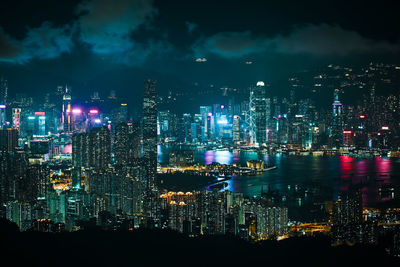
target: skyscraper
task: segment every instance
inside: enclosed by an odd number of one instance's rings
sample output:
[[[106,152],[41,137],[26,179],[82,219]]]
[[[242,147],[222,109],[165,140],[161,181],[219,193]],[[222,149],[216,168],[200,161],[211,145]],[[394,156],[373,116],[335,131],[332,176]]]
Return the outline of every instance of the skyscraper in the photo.
[[[154,180],[157,169],[157,104],[156,81],[148,80],[145,83],[143,105],[143,127],[142,131],[143,135],[143,159],[148,161],[148,186],[154,185]]]
[[[254,109],[254,113],[255,117],[253,130],[255,135],[255,141],[253,138],[254,143],[260,145],[265,144],[267,140],[267,120],[270,118],[267,118],[267,105],[266,90],[264,82],[260,81],[256,85],[256,86],[251,88],[251,96],[253,105],[249,108]]]
[[[67,87],[65,88],[65,92],[63,96],[62,113],[62,117],[63,131],[67,133],[73,132],[72,131],[72,124],[71,117],[72,113],[71,106],[71,98],[70,89],[69,91]]]
[[[233,118],[233,142],[236,142],[240,141],[240,117],[238,115],[234,115]]]
[[[6,79],[2,76],[0,80],[0,105],[5,105],[7,104],[8,92],[8,83],[7,79]]]
[[[20,131],[21,119],[21,108],[13,108],[12,111],[12,122],[13,128],[18,129],[16,130]]]
[[[145,83],[143,103],[143,127],[142,131],[143,135],[143,160],[145,165],[146,175],[146,180],[144,185],[144,206],[145,224],[149,227],[158,227],[158,210],[159,208],[157,204],[158,198],[158,193],[155,184],[155,180],[157,169],[157,104],[156,81],[148,80]]]

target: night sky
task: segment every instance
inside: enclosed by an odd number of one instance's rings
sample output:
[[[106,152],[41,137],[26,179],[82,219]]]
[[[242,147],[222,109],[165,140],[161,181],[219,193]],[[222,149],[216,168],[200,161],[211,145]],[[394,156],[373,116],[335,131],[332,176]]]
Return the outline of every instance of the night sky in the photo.
[[[375,1],[373,5],[365,1],[278,1],[227,1],[223,0],[179,1],[128,0],[114,1],[109,0],[75,1],[14,1],[3,0],[0,4],[0,73],[8,77],[10,93],[54,90],[58,84],[71,84],[75,94],[89,94],[93,91],[107,92],[113,89],[120,95],[141,97],[144,78],[158,79],[158,90],[162,93],[172,90],[192,90],[194,82],[204,87],[211,85],[236,87],[247,86],[257,80],[276,81],[287,78],[290,73],[308,68],[316,68],[332,63],[336,64],[359,65],[374,61],[383,61],[397,64],[400,60],[399,30],[400,20],[394,1]]]

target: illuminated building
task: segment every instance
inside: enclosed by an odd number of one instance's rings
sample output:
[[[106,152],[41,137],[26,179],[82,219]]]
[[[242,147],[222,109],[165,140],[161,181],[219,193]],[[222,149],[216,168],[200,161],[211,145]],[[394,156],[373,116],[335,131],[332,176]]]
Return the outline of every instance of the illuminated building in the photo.
[[[72,129],[74,133],[77,132],[82,132],[86,131],[85,118],[85,117],[81,108],[75,107],[71,109],[72,118],[72,122],[73,124]]]
[[[5,127],[6,125],[6,110],[7,106],[3,104],[0,104],[0,128]]]
[[[335,148],[340,146],[342,142],[341,138],[342,130],[342,105],[340,101],[339,100],[339,93],[340,93],[339,89],[335,89],[334,92],[334,101],[332,105],[332,117],[331,128],[332,144]]]
[[[137,159],[141,157],[141,133],[140,122],[129,122],[127,123],[128,129],[129,139],[129,143],[128,148],[129,146],[129,152],[128,156],[129,160]]]
[[[155,183],[155,178],[157,171],[157,104],[156,81],[148,80],[145,81],[143,102],[143,124],[142,132],[143,144],[143,156],[146,172],[146,178],[144,205],[146,224],[149,227],[158,227],[158,213],[159,215],[158,196],[157,189]]]
[[[18,131],[19,130],[10,128],[4,129],[0,128],[0,151],[7,152],[13,152],[18,146]]]
[[[18,130],[18,132],[20,131],[21,121],[21,108],[12,108],[12,124],[13,128],[14,128]]]
[[[253,143],[258,146],[266,144],[267,140],[267,122],[269,118],[270,112],[269,108],[270,108],[267,104],[266,88],[264,82],[260,81],[255,85],[251,88],[250,95],[250,127],[254,134],[253,139]]]
[[[235,143],[239,141],[240,141],[240,117],[238,115],[234,115],[233,118],[233,142],[235,142]]]
[[[113,145],[115,164],[120,165],[127,165],[129,161],[129,132],[127,123],[120,123],[116,125],[114,135]]]
[[[92,128],[101,126],[102,120],[101,122],[100,115],[100,111],[96,108],[90,108],[87,115],[86,126],[86,131],[90,131]]]
[[[8,91],[8,83],[7,79],[2,76],[0,80],[0,105],[7,105]]]
[[[36,112],[34,113],[35,117],[35,123],[34,134],[37,135],[43,136],[46,135],[46,116],[45,112]]]
[[[350,130],[344,130],[343,133],[343,142],[345,146],[349,146],[352,145],[352,138],[353,132]]]
[[[70,133],[72,132],[72,118],[71,99],[71,95],[67,87],[66,86],[65,91],[63,96],[62,111],[62,118],[63,132]]]
[[[103,126],[104,127],[97,127],[92,129],[89,133],[89,166],[98,169],[107,168],[111,161],[111,141],[110,132],[107,127]]]

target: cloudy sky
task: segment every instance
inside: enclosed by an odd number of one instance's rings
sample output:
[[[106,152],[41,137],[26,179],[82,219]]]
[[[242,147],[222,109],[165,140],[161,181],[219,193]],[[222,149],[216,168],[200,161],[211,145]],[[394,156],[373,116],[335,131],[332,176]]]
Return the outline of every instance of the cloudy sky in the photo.
[[[0,73],[8,77],[11,89],[15,92],[27,92],[33,89],[50,90],[57,84],[70,83],[82,91],[114,89],[132,97],[141,91],[143,78],[153,78],[159,80],[159,90],[179,89],[184,90],[197,81],[202,87],[210,85],[239,87],[260,79],[272,81],[282,79],[292,72],[307,68],[315,68],[331,63],[362,64],[372,61],[385,61],[396,63],[400,60],[399,30],[400,20],[394,5],[388,1],[377,1],[373,4],[363,1],[250,1],[201,0],[179,1],[151,0],[31,1],[3,0],[0,4]]]

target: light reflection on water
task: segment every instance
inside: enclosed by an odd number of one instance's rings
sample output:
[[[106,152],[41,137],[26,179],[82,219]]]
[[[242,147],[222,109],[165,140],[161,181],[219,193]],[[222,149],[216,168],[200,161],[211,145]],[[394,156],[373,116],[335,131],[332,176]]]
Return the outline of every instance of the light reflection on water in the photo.
[[[293,186],[298,185],[306,188],[317,189],[321,192],[324,200],[335,200],[340,193],[355,189],[362,191],[364,204],[372,204],[387,200],[387,199],[378,196],[378,189],[384,186],[397,187],[400,185],[400,162],[392,159],[378,157],[366,159],[358,159],[346,156],[334,157],[292,156],[279,154],[271,155],[262,154],[255,152],[236,151],[232,152],[228,151],[198,150],[195,153],[195,162],[202,164],[209,164],[216,162],[223,164],[237,163],[244,166],[248,160],[258,159],[263,160],[269,165],[275,165],[279,168],[256,176],[234,176],[232,180],[227,181],[228,185],[227,189],[234,192],[241,192],[248,196],[256,196],[260,195],[262,186],[264,186],[264,192],[268,187],[282,191],[288,190],[288,186]],[[159,150],[159,162],[162,164],[168,164],[168,159],[169,149],[163,148]],[[395,198],[400,198],[397,194]]]

